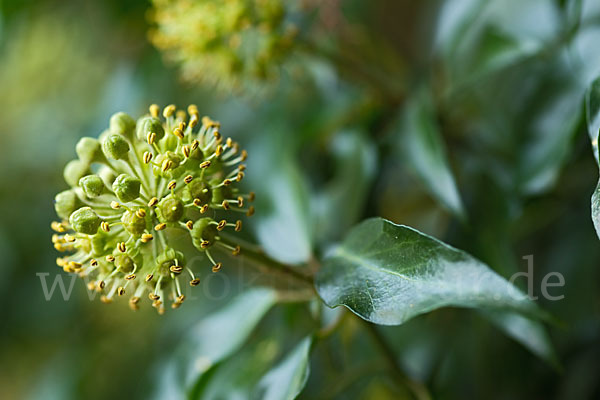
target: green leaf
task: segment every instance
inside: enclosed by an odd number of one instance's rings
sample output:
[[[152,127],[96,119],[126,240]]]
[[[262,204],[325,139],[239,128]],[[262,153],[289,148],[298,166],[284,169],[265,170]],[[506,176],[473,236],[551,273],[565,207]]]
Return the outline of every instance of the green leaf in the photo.
[[[535,355],[546,361],[559,369],[559,362],[548,334],[542,323],[524,317],[514,312],[492,311],[487,311],[482,314],[502,331],[525,347]]]
[[[380,218],[373,218],[365,221],[353,228],[342,244],[326,259],[316,278],[316,288],[323,301],[330,307],[344,305],[361,317],[370,322],[386,325],[401,324],[415,316],[446,306],[515,311],[529,316],[546,317],[544,313],[517,288],[472,256],[409,227],[395,224]]]
[[[240,349],[263,317],[276,302],[276,295],[274,291],[263,288],[255,288],[246,291],[236,297],[224,307],[202,319],[199,323],[189,329],[186,333],[172,358],[165,362],[165,368],[159,372],[159,380],[154,397],[158,399],[169,393],[183,393],[194,386],[195,382],[215,365]]]
[[[595,159],[600,166],[599,151],[598,144],[600,128],[600,78],[596,78],[592,83],[588,89],[585,98],[586,116],[588,131],[590,138]],[[599,181],[592,196],[591,203],[591,208],[592,220],[598,236],[600,239],[600,181]]]
[[[226,306],[205,318],[198,324],[190,330],[189,335],[192,341],[191,345],[196,359],[195,363],[197,372],[201,373],[219,361],[233,353],[240,348],[252,331],[267,312],[276,303],[276,295],[274,291],[263,288],[256,288],[247,291],[237,296]]]
[[[257,167],[257,172],[252,179],[253,186],[258,191],[256,220],[254,224],[259,242],[269,256],[281,262],[295,264],[305,262],[311,256],[311,229],[308,206],[308,191],[300,171],[290,156],[282,155],[278,158],[273,158],[272,162],[263,169]],[[261,154],[260,149],[256,149],[254,153]]]
[[[313,338],[312,336],[304,338],[287,357],[265,375],[259,383],[259,391],[262,391],[260,398],[263,400],[293,400],[298,396],[304,387],[308,379],[309,371],[309,360],[310,350]]]
[[[454,214],[462,217],[464,213],[463,206],[456,185],[455,181],[447,161],[445,147],[435,119],[435,113],[433,109],[433,103],[428,90],[423,89],[412,96],[412,100],[408,103],[402,116],[400,130],[402,134],[401,139],[401,146],[405,159],[417,173],[432,195]]]
[[[223,361],[210,370],[197,384],[191,398],[196,399],[203,399],[226,400],[230,399],[265,400],[294,400],[305,386],[309,372],[309,354],[312,341],[312,337],[305,338],[286,356],[279,363],[275,364],[282,352],[281,338],[274,334],[270,334],[247,346],[235,355]]]

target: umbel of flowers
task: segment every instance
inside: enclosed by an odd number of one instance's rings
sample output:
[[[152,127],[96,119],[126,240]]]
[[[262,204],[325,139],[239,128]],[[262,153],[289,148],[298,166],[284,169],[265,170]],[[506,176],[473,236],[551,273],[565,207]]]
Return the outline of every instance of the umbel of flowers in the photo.
[[[295,2],[287,2],[280,0],[154,0],[152,18],[155,23],[155,28],[150,34],[150,38],[154,45],[165,52],[168,58],[180,64],[184,78],[192,81],[213,84],[226,90],[262,86],[268,81],[276,81],[280,66],[291,54],[298,31],[290,16]]]
[[[241,215],[252,216],[255,208],[247,203],[254,201],[254,193],[242,194],[236,186],[244,177],[246,153],[236,142],[221,136],[219,123],[207,117],[200,118],[196,105],[189,106],[186,112],[171,105],[164,108],[161,119],[159,106],[151,105],[148,114],[136,121],[123,112],[111,116],[110,127],[98,139],[83,137],[76,146],[77,159],[71,161],[65,166],[64,177],[71,188],[55,195],[55,208],[60,221],[52,222],[54,247],[59,251],[71,253],[57,259],[57,264],[69,273],[76,273],[87,280],[89,288],[101,292],[103,302],[110,302],[116,296],[128,296],[130,308],[137,309],[142,298],[147,297],[160,313],[164,312],[166,300],[170,300],[173,308],[179,307],[184,300],[182,284],[196,286],[201,280],[186,262],[184,254],[170,245],[169,238],[174,229],[190,234],[192,244],[212,262],[212,272],[218,272],[222,266],[214,252],[217,248],[238,256],[240,248],[226,231],[240,231],[242,227]]]

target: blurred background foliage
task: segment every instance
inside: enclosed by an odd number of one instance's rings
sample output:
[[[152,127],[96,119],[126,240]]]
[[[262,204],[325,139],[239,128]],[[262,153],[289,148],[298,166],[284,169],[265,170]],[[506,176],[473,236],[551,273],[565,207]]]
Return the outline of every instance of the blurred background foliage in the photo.
[[[195,297],[180,310],[159,318],[148,309],[133,314],[126,306],[89,301],[82,282],[75,281],[71,301],[63,301],[58,292],[46,302],[37,273],[47,273],[50,286],[59,270],[54,263],[56,254],[50,243],[53,195],[64,188],[61,169],[74,155],[74,146],[80,136],[97,136],[107,125],[110,114],[121,110],[139,116],[150,103],[184,105],[195,102],[201,112],[221,121],[227,133],[249,149],[248,187],[258,192],[258,214],[248,239],[259,242],[272,257],[292,264],[309,263],[341,239],[350,226],[368,216],[381,216],[433,235],[480,258],[506,278],[527,268],[522,256],[534,255],[533,287],[537,296],[545,273],[563,273],[567,285],[554,289],[564,300],[538,302],[563,323],[548,330],[561,367],[557,369],[531,353],[490,324],[489,317],[454,309],[439,310],[397,327],[382,329],[409,374],[427,384],[435,398],[520,398],[591,399],[600,397],[600,342],[600,247],[590,219],[589,199],[598,177],[585,132],[582,103],[585,89],[600,72],[600,5],[594,0],[378,0],[283,1],[273,14],[294,26],[294,40],[284,48],[269,48],[276,55],[248,78],[236,65],[207,65],[184,52],[179,42],[159,41],[156,33],[181,19],[160,20],[168,1],[4,0],[0,2],[0,136],[1,178],[0,250],[3,262],[0,283],[0,397],[37,399],[174,398],[182,392],[180,356],[210,343],[215,337],[197,337],[203,314],[224,308],[229,298],[245,290],[249,280],[244,268],[233,268],[220,279],[207,273]],[[336,334],[317,343],[304,399],[383,399],[410,398],[385,370],[385,363],[359,328],[359,320],[349,320]],[[264,308],[265,319],[256,330],[249,322],[249,346],[222,353],[210,381],[200,373],[192,398],[246,398],[245,389],[258,384],[257,370],[267,370],[315,325],[315,305],[290,304]],[[228,326],[241,310],[233,308],[230,318],[213,320],[212,331],[234,342],[239,326]],[[543,340],[542,336],[511,326],[521,333],[520,342]],[[225,51],[232,38],[204,45],[216,52]],[[194,22],[183,18],[182,34],[193,35]],[[161,47],[176,46],[161,54],[149,40]],[[338,311],[325,311],[323,319],[335,318]],[[243,369],[244,361],[258,369]]]

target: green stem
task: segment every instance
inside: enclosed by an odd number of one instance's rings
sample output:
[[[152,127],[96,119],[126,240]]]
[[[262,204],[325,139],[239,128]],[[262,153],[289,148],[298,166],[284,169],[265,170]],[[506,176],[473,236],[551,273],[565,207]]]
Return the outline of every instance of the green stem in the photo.
[[[379,331],[375,325],[361,319],[366,329],[370,334],[374,341],[378,346],[394,374],[412,393],[416,400],[431,400],[431,396],[427,388],[419,382],[414,380],[405,374],[401,367],[394,356],[394,350],[383,335]]]
[[[274,260],[265,254],[261,249],[238,241],[234,242],[229,240],[221,235],[221,240],[225,243],[231,246],[239,245],[241,249],[240,256],[263,266],[269,269],[283,273],[287,275],[295,280],[300,281],[305,284],[309,284],[312,288],[314,282],[312,277],[303,273],[297,268]]]

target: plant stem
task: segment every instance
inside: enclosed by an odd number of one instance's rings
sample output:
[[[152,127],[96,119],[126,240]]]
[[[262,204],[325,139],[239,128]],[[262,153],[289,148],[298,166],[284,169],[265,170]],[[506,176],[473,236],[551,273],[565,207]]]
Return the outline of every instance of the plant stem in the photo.
[[[405,374],[401,367],[394,356],[394,350],[383,335],[378,330],[376,326],[364,320],[360,319],[371,336],[380,349],[390,368],[396,376],[412,393],[416,400],[431,400],[431,396],[427,388],[419,382],[414,380]]]
[[[240,243],[240,241],[232,242],[222,237],[223,242],[233,246],[239,245],[241,249],[240,256],[259,264],[269,269],[283,273],[291,277],[296,280],[298,280],[313,287],[313,278],[310,276],[303,273],[297,268],[291,266],[277,261],[268,256],[258,247],[244,243]]]

